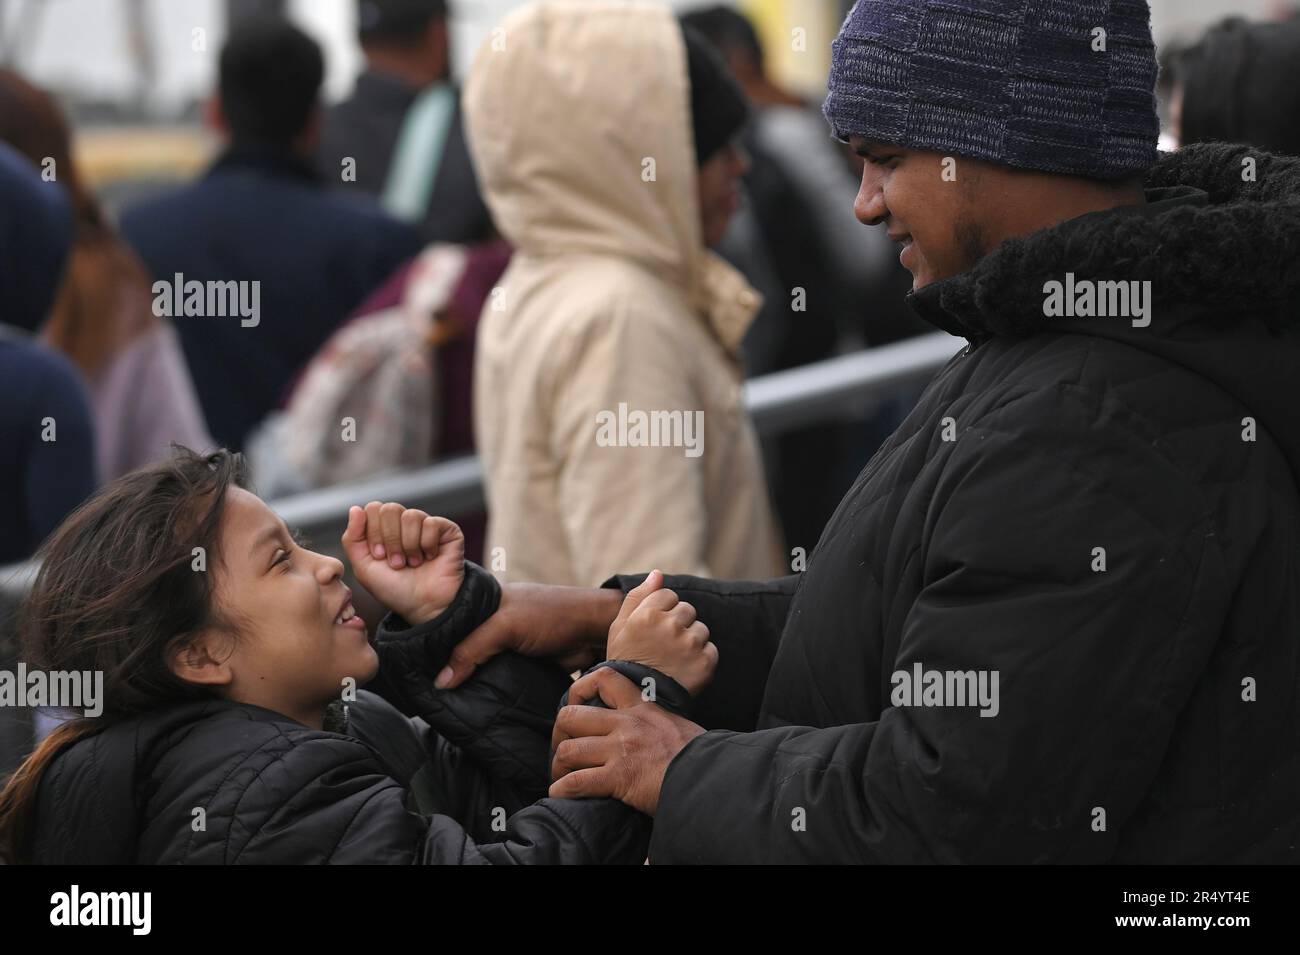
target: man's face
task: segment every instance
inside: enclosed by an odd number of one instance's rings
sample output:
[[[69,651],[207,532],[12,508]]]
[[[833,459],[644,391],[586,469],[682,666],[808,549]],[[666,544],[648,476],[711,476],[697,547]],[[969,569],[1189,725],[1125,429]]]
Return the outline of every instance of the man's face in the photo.
[[[989,251],[985,228],[975,206],[976,188],[984,173],[982,162],[893,146],[855,136],[850,140],[853,150],[865,160],[861,187],[855,203],[855,215],[866,225],[885,225],[891,238],[902,244],[901,264],[913,274],[914,290],[968,271]]]

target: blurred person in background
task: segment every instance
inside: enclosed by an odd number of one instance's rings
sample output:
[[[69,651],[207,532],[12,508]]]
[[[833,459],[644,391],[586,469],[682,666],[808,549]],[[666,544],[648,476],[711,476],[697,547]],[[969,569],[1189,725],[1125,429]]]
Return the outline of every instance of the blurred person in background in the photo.
[[[270,16],[243,20],[230,35],[221,53],[218,91],[209,108],[209,122],[229,143],[205,177],[172,193],[127,209],[122,218],[122,231],[146,263],[155,280],[178,285],[239,283],[242,307],[254,295],[260,313],[249,320],[239,315],[176,315],[175,322],[212,437],[226,448],[241,449],[250,429],[280,403],[302,367],[360,302],[421,248],[418,232],[387,215],[370,199],[328,193],[311,163],[320,135],[322,109],[319,100],[324,68],[320,47],[304,33],[281,18]],[[161,297],[170,299],[181,292],[168,288]]]
[[[478,185],[465,140],[459,91],[452,83],[447,0],[357,0],[358,35],[367,66],[356,81],[351,97],[328,110],[318,160],[324,177],[344,190],[357,189],[380,198],[391,213],[418,226],[427,242],[475,243],[489,238],[495,233]],[[343,176],[345,163],[351,167],[355,178]]]
[[[770,154],[757,137],[763,105],[743,84],[733,68],[732,72],[749,104],[748,120],[738,137],[750,161],[743,179],[743,203],[715,251],[741,270],[764,295],[764,303],[745,337],[746,373],[760,375],[820,360],[836,353],[844,310],[849,305],[847,291],[831,265],[832,256],[820,223],[805,201],[790,169]],[[750,31],[747,36],[757,42],[746,19],[734,10],[718,8],[688,13],[679,19],[683,26],[709,42],[729,67],[730,31],[738,28],[736,20]],[[791,305],[793,288],[806,290],[807,312],[795,312]]]
[[[687,38],[667,7],[558,2],[524,7],[502,22],[507,51],[484,44],[465,86],[467,132],[488,205],[515,255],[482,315],[475,359],[475,434],[485,470],[489,517],[487,560],[508,579],[572,584],[600,582],[613,566],[650,565],[692,574],[774,574],[784,567],[753,428],[742,398],[741,342],[761,300],[741,275],[713,253],[737,209],[745,159],[735,142],[748,113],[743,97],[706,40]],[[677,415],[676,435],[633,436],[630,413],[648,417],[651,412]]]
[[[251,435],[246,455],[260,491],[271,499],[350,481],[426,467],[439,460],[474,453],[471,409],[474,344],[480,315],[510,258],[509,245],[497,240],[470,246],[433,243],[367,299],[348,322],[334,333],[301,374],[283,410],[270,413]],[[465,534],[467,556],[481,560],[487,518],[481,507],[454,515]],[[344,434],[338,422],[347,415],[360,423],[356,434]]]
[[[763,293],[765,301],[745,341],[748,374],[761,375],[831,358],[841,351],[890,342],[928,330],[908,309],[902,299],[910,281],[885,235],[863,228],[852,213],[861,167],[854,168],[852,152],[830,138],[820,112],[772,80],[766,68],[763,48],[755,28],[743,14],[729,7],[715,6],[688,12],[680,20],[715,46],[753,107],[742,141],[752,160],[744,181],[747,201],[718,249]],[[854,418],[817,423],[765,439],[768,479],[787,542],[810,552],[852,479],[915,403],[919,390],[910,386],[850,410]],[[794,306],[796,289],[802,289],[800,311]]]
[[[29,557],[57,525],[94,490],[97,483],[93,421],[82,377],[70,361],[34,340],[33,333],[45,321],[57,293],[73,240],[75,224],[70,200],[56,184],[44,182],[29,160],[4,143],[0,143],[0,446],[5,450],[0,472],[0,566]]]
[[[52,179],[69,194],[75,217],[75,234],[69,264],[41,337],[74,361],[88,384],[95,419],[99,478],[105,481],[168,455],[172,441],[204,450],[211,444],[178,339],[169,321],[153,315],[149,276],[141,262],[110,226],[97,200],[86,188],[72,159],[70,129],[54,99],[10,70],[0,69],[0,137],[38,166],[52,170]]]
[[[1172,131],[1180,146],[1203,142],[1228,142],[1252,145],[1264,151],[1300,155],[1300,19],[1253,23],[1234,16],[1211,27],[1201,40],[1174,58],[1170,107]]]
[[[903,272],[889,242],[875,230],[863,229],[852,213],[852,199],[857,193],[860,168],[849,151],[829,137],[820,110],[777,83],[768,72],[763,47],[753,24],[735,8],[717,5],[689,12],[681,20],[702,34],[717,48],[753,107],[753,149],[778,166],[797,193],[818,234],[817,248],[825,262],[801,263],[805,271],[813,266],[827,269],[844,289],[842,299],[833,300],[833,307],[857,309],[856,319],[838,316],[856,334],[865,330],[868,344],[883,344],[926,330],[913,316],[899,320],[900,310],[885,296],[887,279]],[[770,245],[783,242],[782,232],[773,221],[766,231]],[[787,247],[778,251],[785,257],[809,256],[787,239]]]

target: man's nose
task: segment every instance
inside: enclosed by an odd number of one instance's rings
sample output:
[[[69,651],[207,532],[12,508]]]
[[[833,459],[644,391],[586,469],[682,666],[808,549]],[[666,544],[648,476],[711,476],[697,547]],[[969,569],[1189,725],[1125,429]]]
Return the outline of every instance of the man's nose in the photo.
[[[854,212],[859,221],[866,225],[879,225],[888,217],[888,209],[884,200],[881,176],[876,172],[871,164],[867,163],[863,171],[862,183],[854,204]]]

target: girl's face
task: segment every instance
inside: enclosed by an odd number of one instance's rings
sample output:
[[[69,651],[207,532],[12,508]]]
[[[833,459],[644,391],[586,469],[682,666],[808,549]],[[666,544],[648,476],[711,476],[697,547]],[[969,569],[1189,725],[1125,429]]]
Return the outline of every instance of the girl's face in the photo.
[[[281,519],[257,496],[239,487],[228,490],[221,530],[221,567],[208,569],[217,574],[215,591],[218,608],[238,630],[237,636],[207,632],[176,652],[172,667],[183,679],[217,686],[224,697],[273,710],[309,726],[320,727],[325,707],[347,688],[365,684],[378,672],[378,658],[359,615],[342,622],[352,611],[350,590],[342,583],[343,564],[337,559],[307,550],[296,543]]]

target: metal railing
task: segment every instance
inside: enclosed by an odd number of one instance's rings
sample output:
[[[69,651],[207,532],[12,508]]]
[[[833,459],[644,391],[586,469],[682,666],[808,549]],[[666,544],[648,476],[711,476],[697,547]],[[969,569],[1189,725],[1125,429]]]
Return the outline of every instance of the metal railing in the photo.
[[[782,433],[845,414],[855,400],[870,399],[897,388],[925,382],[964,345],[963,340],[940,332],[749,380],[745,387],[745,401],[758,430],[766,434]],[[445,461],[419,470],[379,476],[275,500],[269,504],[290,524],[319,542],[342,534],[349,506],[374,500],[396,501],[434,513],[453,515],[474,511],[484,504],[482,466],[475,456]],[[37,570],[30,562],[0,569],[0,605],[20,597],[28,590]]]
[[[745,402],[759,432],[767,434],[786,432],[843,414],[853,400],[874,398],[895,388],[927,381],[965,342],[947,334],[937,333],[749,380],[745,387]],[[313,536],[342,533],[349,506],[374,500],[396,501],[434,513],[453,515],[478,509],[484,504],[483,473],[478,458],[468,457],[443,462],[420,470],[384,476],[283,498],[270,504],[288,523]]]

